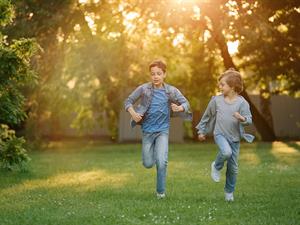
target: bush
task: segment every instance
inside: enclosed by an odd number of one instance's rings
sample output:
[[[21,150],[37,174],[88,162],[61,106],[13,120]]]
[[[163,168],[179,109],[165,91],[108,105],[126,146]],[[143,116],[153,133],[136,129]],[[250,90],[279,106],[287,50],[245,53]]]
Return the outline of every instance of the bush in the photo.
[[[14,130],[9,129],[9,125],[18,125],[27,118],[25,110],[26,99],[22,91],[26,87],[35,83],[36,85],[37,77],[31,67],[31,58],[39,48],[38,44],[32,39],[21,38],[17,40],[13,40],[9,42],[7,36],[2,34],[2,29],[0,31],[0,167],[10,170],[14,169],[15,166],[25,170],[25,166],[29,160],[26,150],[24,147],[25,139],[21,137],[16,137]],[[7,25],[13,21],[14,15],[14,8],[10,0],[0,0],[0,28],[4,28]]]
[[[4,124],[0,124],[0,166],[5,169],[10,170],[12,170],[17,167],[22,170],[26,170],[27,164],[30,159],[27,154],[27,152],[25,148],[24,149],[25,140],[23,137],[19,138],[15,136],[15,132],[14,130],[10,130],[8,126]]]

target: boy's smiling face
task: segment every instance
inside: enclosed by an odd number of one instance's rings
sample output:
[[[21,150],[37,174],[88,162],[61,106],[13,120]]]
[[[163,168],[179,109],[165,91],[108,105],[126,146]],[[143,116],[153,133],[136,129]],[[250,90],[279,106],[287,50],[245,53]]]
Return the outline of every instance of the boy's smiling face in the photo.
[[[226,77],[223,77],[219,82],[219,88],[222,93],[226,96],[231,93],[234,92],[234,89],[228,85],[226,81]]]
[[[161,88],[163,84],[164,80],[165,76],[166,78],[166,73],[164,73],[164,72],[161,68],[154,66],[155,67],[151,67],[150,71],[151,77],[152,82],[155,88]]]

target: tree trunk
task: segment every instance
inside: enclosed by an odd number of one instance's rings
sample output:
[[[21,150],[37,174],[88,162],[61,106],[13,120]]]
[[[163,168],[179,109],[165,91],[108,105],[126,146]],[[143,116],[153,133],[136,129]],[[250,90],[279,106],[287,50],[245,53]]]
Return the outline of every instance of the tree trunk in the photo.
[[[265,118],[261,114],[251,100],[245,90],[245,88],[241,94],[246,100],[247,100],[250,105],[251,110],[254,124],[261,137],[263,141],[272,141],[276,140],[276,136],[274,131],[272,127],[271,128]],[[226,69],[231,68],[235,68],[236,70],[236,67],[233,62],[232,58],[229,53],[224,35],[223,35],[221,30],[219,26],[218,27],[219,22],[216,21],[214,17],[210,17],[213,27],[213,34],[212,34],[218,46],[221,51],[221,57],[222,55],[224,65]]]
[[[200,120],[202,115],[201,114],[199,110],[193,110],[192,126],[193,128],[196,127]],[[193,138],[196,142],[198,139],[198,134],[196,129],[193,129]]]
[[[269,92],[270,91],[264,90],[260,90],[260,97],[259,95],[260,105],[261,111],[270,127],[273,129],[274,129],[273,119],[271,109],[271,96]]]

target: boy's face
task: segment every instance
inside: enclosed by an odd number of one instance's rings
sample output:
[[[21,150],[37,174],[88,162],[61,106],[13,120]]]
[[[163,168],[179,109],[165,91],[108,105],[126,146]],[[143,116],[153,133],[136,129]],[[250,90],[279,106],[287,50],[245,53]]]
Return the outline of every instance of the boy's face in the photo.
[[[219,82],[219,88],[220,90],[225,96],[232,92],[234,92],[234,89],[228,85],[226,81],[226,77],[223,77]]]
[[[151,67],[150,71],[151,77],[152,82],[155,88],[161,88],[163,84],[164,80],[165,76],[166,78],[166,73],[164,73],[162,69],[158,67],[154,66],[156,67]]]

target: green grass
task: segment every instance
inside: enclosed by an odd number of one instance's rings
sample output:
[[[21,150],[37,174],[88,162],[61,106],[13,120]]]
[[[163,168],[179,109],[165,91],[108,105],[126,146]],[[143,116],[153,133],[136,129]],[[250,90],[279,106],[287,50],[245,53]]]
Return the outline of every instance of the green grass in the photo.
[[[300,143],[269,143],[242,144],[240,156],[238,181],[235,196],[234,203],[225,203],[223,190],[224,182],[224,171],[220,183],[213,183],[210,178],[210,164],[216,154],[217,150],[215,144],[194,144],[170,145],[167,184],[167,199],[157,200],[155,196],[155,169],[145,170],[141,164],[141,144],[112,145],[82,144],[57,144],[49,149],[30,153],[31,160],[28,172],[12,172],[0,171],[0,225],[18,224],[59,225],[126,224],[130,225],[175,224],[190,225],[194,224],[241,225],[258,225],[262,224],[279,225],[295,225],[300,223]]]

